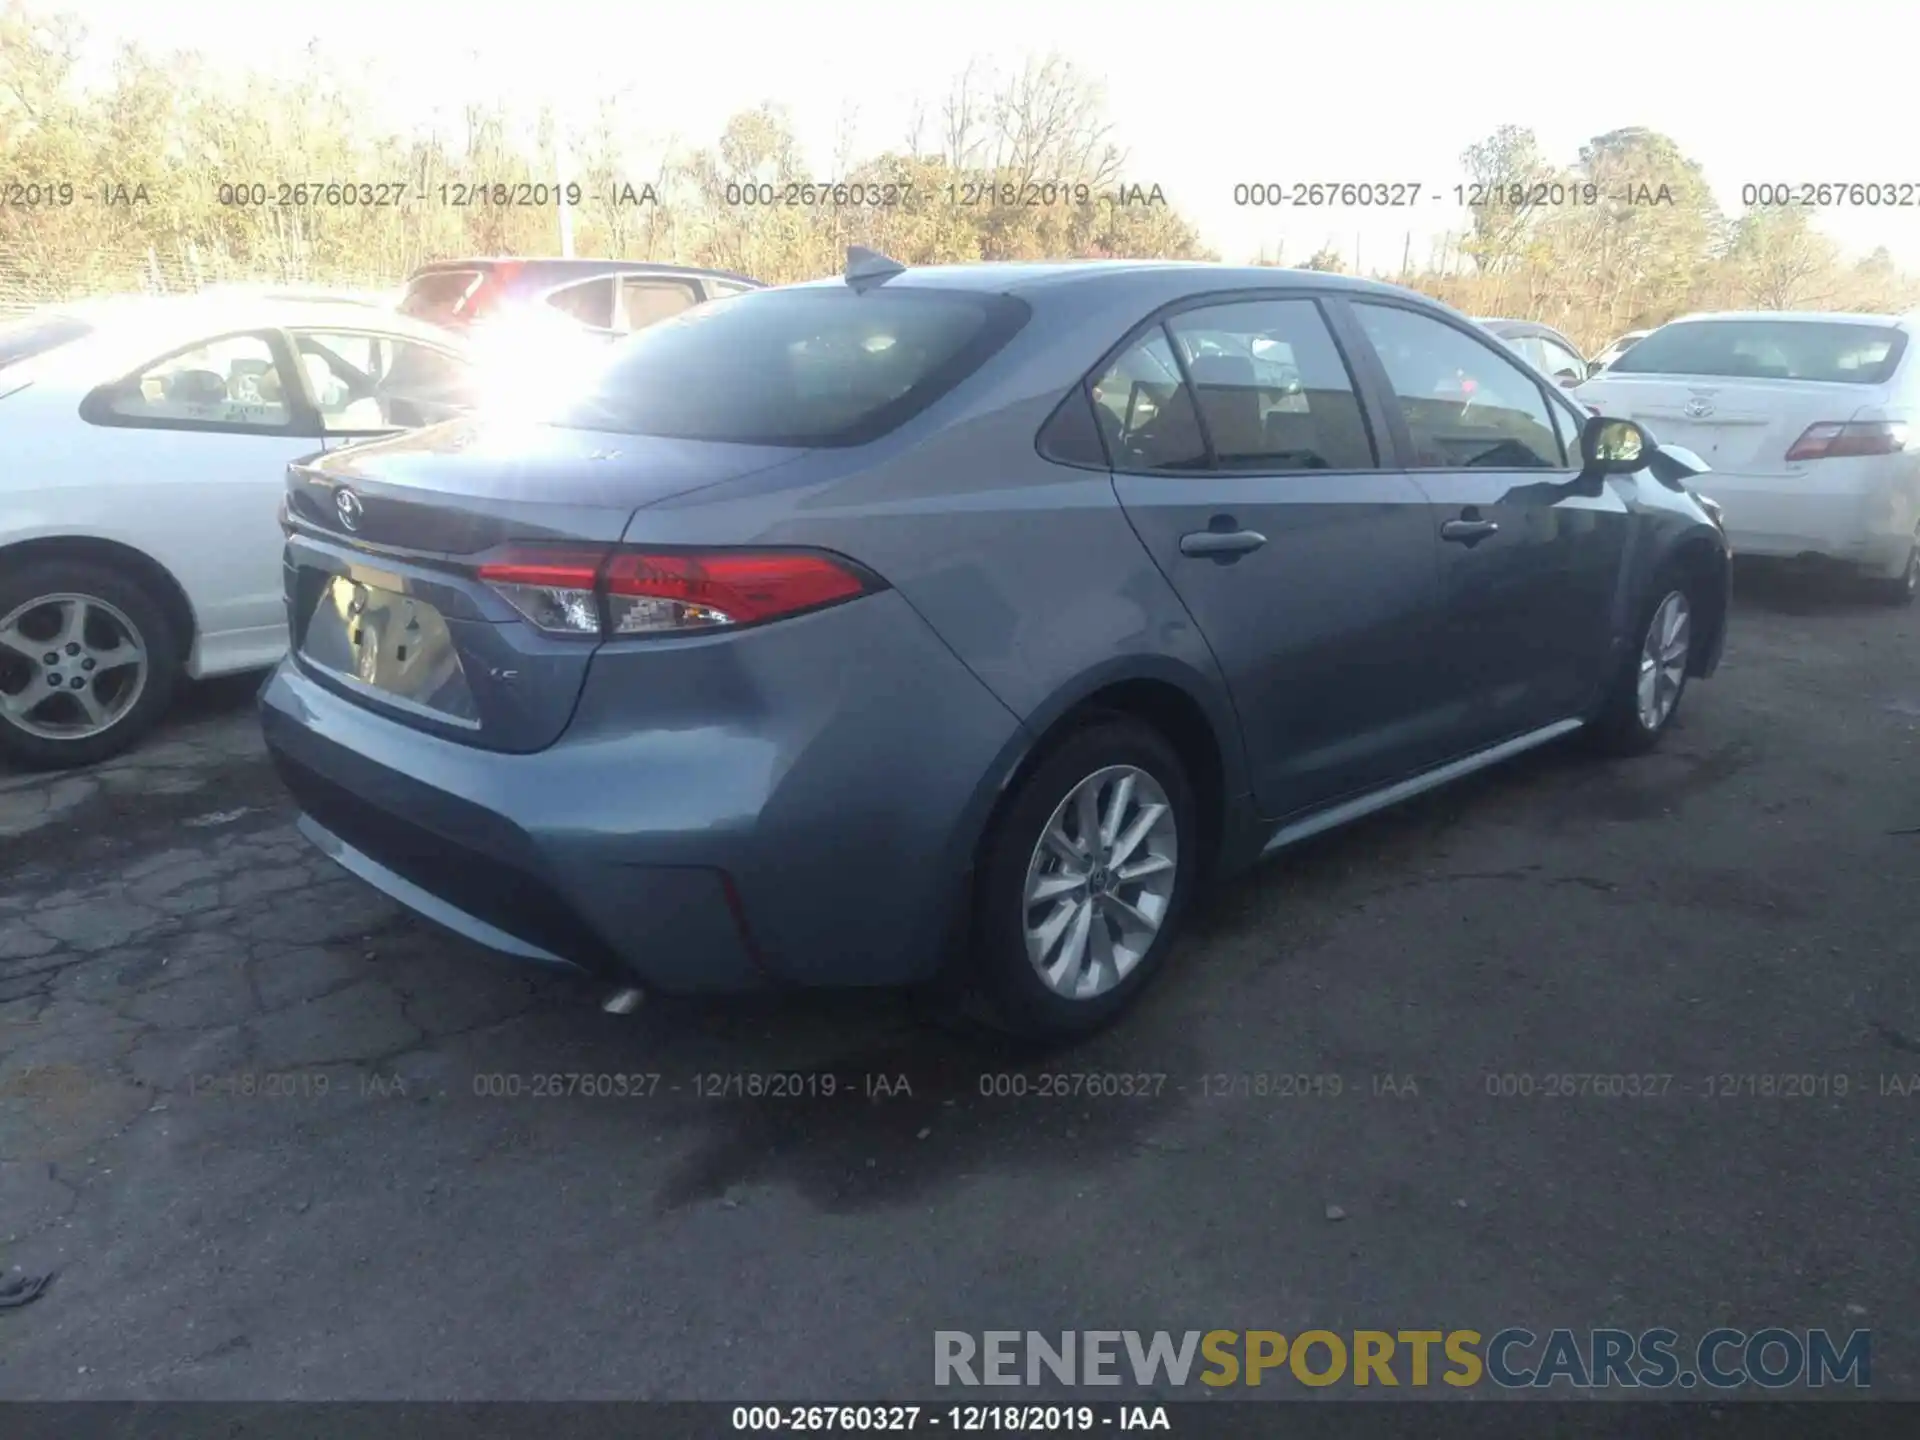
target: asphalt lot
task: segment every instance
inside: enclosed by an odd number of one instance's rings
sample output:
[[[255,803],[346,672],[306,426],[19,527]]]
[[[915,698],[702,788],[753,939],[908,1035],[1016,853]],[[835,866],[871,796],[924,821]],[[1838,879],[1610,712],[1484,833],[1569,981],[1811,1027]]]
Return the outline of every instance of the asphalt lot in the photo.
[[[250,680],[203,690],[154,744],[94,774],[0,779],[0,1269],[60,1273],[38,1302],[0,1314],[0,1394],[46,1398],[875,1398],[929,1393],[935,1329],[1579,1327],[1871,1327],[1875,1394],[1919,1396],[1919,1094],[1881,1093],[1919,1074],[1920,612],[1875,609],[1812,579],[1746,573],[1723,672],[1694,689],[1662,753],[1620,764],[1554,750],[1312,845],[1222,893],[1197,921],[1164,982],[1123,1026],[1071,1055],[1015,1064],[918,1027],[895,998],[865,995],[600,1013],[597,990],[509,967],[416,922],[303,847],[253,729]],[[994,1075],[1046,1070],[1161,1075],[1156,1094],[1123,1098],[985,1096]],[[1671,1077],[1659,1097],[1489,1095],[1489,1077],[1566,1073]],[[833,1098],[705,1096],[699,1076],[799,1071]],[[657,1076],[650,1095],[531,1095],[546,1075]],[[1815,1076],[1814,1098],[1706,1093],[1719,1076]],[[1341,1094],[1274,1099],[1225,1076],[1340,1076]]]

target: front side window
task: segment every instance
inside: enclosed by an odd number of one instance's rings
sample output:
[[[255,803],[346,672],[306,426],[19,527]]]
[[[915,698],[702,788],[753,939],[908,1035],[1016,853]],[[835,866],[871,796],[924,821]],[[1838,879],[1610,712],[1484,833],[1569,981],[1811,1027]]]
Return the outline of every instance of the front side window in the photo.
[[[1558,468],[1566,464],[1540,383],[1499,350],[1433,317],[1395,306],[1356,300],[1352,310],[1384,366],[1407,429],[1411,451],[1407,462],[1412,469],[1503,469]]]
[[[159,360],[107,394],[105,413],[124,423],[203,424],[210,426],[285,429],[293,420],[288,387],[268,340],[257,333],[225,337]]]
[[[1111,368],[1093,383],[1092,392],[1096,417],[1116,469],[1125,471],[1200,470],[1207,465],[1207,449],[1192,399],[1164,329],[1157,328],[1124,351]]]
[[[473,386],[468,364],[455,356],[409,340],[369,333],[300,331],[293,336],[308,389],[328,433],[357,433],[417,427],[453,417],[471,403]]]
[[[549,419],[567,427],[670,438],[777,446],[840,446],[861,444],[884,435],[955,388],[1008,342],[1028,317],[1025,303],[1007,296],[908,287],[865,290],[826,286],[756,291],[725,304],[696,306],[615,343],[585,380],[582,398],[565,403]]]
[[[1355,387],[1319,308],[1311,299],[1238,302],[1182,312],[1167,324],[1185,364],[1217,468],[1242,471],[1349,470],[1374,468],[1375,457]]]

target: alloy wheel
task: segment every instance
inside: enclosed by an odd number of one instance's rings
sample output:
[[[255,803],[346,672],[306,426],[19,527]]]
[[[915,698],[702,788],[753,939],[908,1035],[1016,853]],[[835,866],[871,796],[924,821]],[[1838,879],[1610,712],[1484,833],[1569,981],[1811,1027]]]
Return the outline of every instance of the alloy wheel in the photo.
[[[1690,605],[1685,594],[1677,590],[1669,593],[1655,610],[1645,636],[1638,666],[1637,711],[1641,725],[1650,732],[1659,730],[1672,713],[1685,682],[1690,645],[1691,619]]]
[[[0,619],[0,718],[26,733],[50,741],[83,740],[102,733],[119,723],[138,701],[148,682],[151,658],[140,631],[119,608],[95,596],[57,592],[31,599]]]
[[[1065,998],[1084,1001],[1104,994],[1122,982],[1149,952],[1169,911],[1178,874],[1179,837],[1173,809],[1162,786],[1147,771],[1125,764],[1097,770],[1074,786],[1055,809],[1030,857],[1023,896],[1027,957],[1047,989]]]

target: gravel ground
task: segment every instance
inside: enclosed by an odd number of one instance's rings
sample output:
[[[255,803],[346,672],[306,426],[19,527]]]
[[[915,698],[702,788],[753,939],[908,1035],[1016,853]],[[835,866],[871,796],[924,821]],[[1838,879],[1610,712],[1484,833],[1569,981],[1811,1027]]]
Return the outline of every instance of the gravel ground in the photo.
[[[1874,609],[1811,579],[1744,573],[1727,659],[1656,756],[1610,765],[1557,749],[1317,842],[1222,892],[1197,919],[1164,981],[1119,1029],[1046,1063],[993,1056],[917,1027],[896,998],[866,994],[599,1013],[586,986],[513,968],[417,922],[304,847],[255,733],[250,680],[202,688],[164,734],[123,761],[77,777],[0,776],[0,1269],[60,1273],[42,1299],[0,1315],[0,1394],[44,1398],[871,1398],[929,1393],[935,1329],[1581,1327],[1871,1327],[1875,1394],[1915,1396],[1920,997],[1914,969],[1920,847],[1920,612]],[[1668,1076],[1661,1096],[1548,1098],[1546,1075]],[[1039,1096],[1043,1072],[1159,1076],[1134,1097]],[[800,1072],[813,1096],[712,1095],[713,1076]],[[624,1078],[625,1097],[534,1093],[553,1075]],[[1812,1076],[1813,1097],[1758,1094],[1778,1075]],[[1265,1095],[1260,1076],[1299,1075],[1319,1094]]]

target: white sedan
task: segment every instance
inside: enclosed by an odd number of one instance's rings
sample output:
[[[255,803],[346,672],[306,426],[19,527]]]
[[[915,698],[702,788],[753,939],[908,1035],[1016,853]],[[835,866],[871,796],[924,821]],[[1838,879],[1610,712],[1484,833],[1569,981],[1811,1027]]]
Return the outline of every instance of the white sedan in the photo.
[[[475,377],[459,339],[376,305],[267,295],[215,294],[180,298],[125,297],[44,308],[0,328],[0,758],[45,769],[91,763],[128,747],[162,715],[179,676],[205,677],[271,665],[286,648],[279,519],[288,462],[361,438],[453,418],[472,403]]]
[[[1603,372],[1578,387],[1577,398],[1607,415],[1640,421],[1660,440],[1695,451],[1712,468],[1706,484],[1720,507],[1734,552],[1769,557],[1816,556],[1850,565],[1890,604],[1908,605],[1920,591],[1920,363],[1913,319],[1891,316],[1789,312],[1741,312],[1684,317],[1654,331]]]

